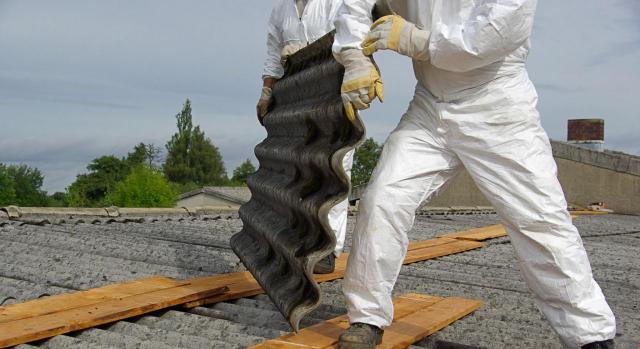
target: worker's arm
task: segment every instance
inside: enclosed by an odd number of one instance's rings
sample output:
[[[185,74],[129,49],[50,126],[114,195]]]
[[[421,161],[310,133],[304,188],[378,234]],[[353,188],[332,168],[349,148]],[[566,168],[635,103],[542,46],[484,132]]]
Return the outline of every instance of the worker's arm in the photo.
[[[333,48],[334,53],[339,53],[346,49],[361,49],[361,44],[365,37],[369,31],[372,24],[372,10],[377,0],[344,0],[342,5],[337,14],[335,22],[336,32]]]
[[[442,1],[440,10],[436,7],[429,48],[431,61],[433,65],[442,69],[461,72],[472,70],[499,61],[523,45],[528,39],[532,30],[537,0],[484,0],[472,10],[468,18],[460,18],[460,1]]]
[[[345,109],[346,116],[353,122],[356,118],[356,110],[367,109],[372,101],[376,98],[383,100],[383,84],[378,69],[370,57],[365,56],[360,45],[369,31],[372,23],[372,10],[375,4],[375,0],[344,0],[335,20],[336,32],[336,37],[334,41],[333,49],[336,60],[344,66],[345,70],[341,91],[341,95]]]
[[[284,45],[284,41],[282,35],[280,15],[278,11],[279,6],[277,5],[273,8],[267,28],[267,56],[265,60],[262,76],[264,80],[274,80],[269,87],[271,87],[276,80],[281,78],[284,74],[284,69],[281,63],[281,55]]]
[[[281,20],[279,18],[278,9],[279,7],[277,3],[272,11],[267,28],[267,56],[265,62],[262,76],[263,84],[256,110],[258,119],[262,125],[266,114],[267,114],[272,101],[272,89],[278,79],[284,75],[284,69],[281,63],[281,53],[284,44],[280,27]]]

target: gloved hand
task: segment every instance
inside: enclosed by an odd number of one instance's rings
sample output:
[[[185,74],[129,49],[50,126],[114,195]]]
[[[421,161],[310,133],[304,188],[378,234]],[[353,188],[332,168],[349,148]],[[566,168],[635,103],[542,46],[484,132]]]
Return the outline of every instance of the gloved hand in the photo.
[[[292,55],[303,48],[306,47],[306,44],[302,42],[293,42],[284,46],[283,50],[281,52],[281,63],[284,68],[285,68],[287,59]]]
[[[396,15],[390,15],[381,18],[372,24],[371,30],[366,37],[362,44],[364,54],[369,56],[379,50],[387,49],[392,50],[416,60],[429,60],[429,54],[428,50],[430,35],[430,31],[418,29],[413,23],[408,22],[401,17]]]
[[[261,95],[256,108],[257,110],[257,114],[259,122],[263,125],[263,118],[267,113],[272,100],[272,89],[268,87],[262,87]]]
[[[368,108],[370,103],[377,97],[382,102],[384,98],[384,92],[383,83],[378,68],[370,57],[365,56],[361,50],[357,49],[347,49],[336,54],[336,58],[345,68],[345,72],[341,89],[341,94],[346,114],[350,121],[354,121],[356,118],[355,109],[361,110]]]

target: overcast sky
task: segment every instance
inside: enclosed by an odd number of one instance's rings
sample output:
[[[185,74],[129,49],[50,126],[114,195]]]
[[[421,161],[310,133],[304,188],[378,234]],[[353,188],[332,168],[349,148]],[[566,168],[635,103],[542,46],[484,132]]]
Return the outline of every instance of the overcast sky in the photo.
[[[265,26],[273,1],[257,0],[212,1],[124,0],[0,0],[0,163],[23,163],[40,168],[45,175],[45,189],[51,192],[64,190],[93,158],[109,154],[123,156],[138,142],[150,142],[163,146],[175,131],[175,116],[186,98],[191,98],[194,119],[221,150],[229,173],[246,158],[253,158],[253,147],[266,135],[254,116],[265,49]],[[562,140],[566,138],[566,120],[570,118],[605,118],[607,148],[640,155],[640,125],[640,0],[541,0],[539,4],[529,65],[530,76],[538,88],[543,124],[552,138]],[[376,105],[364,115],[369,135],[380,141],[392,130],[410,100],[415,82],[408,59],[386,53],[378,57],[385,82],[386,103]]]

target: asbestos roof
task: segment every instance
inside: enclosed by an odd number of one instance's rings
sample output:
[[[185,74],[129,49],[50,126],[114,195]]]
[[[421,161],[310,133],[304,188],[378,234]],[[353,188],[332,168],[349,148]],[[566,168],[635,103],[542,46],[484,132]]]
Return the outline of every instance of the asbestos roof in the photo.
[[[0,303],[10,304],[49,295],[156,275],[185,278],[244,270],[227,244],[231,235],[239,231],[242,224],[235,213],[223,213],[216,215],[170,215],[120,218],[68,219],[51,225],[31,215],[28,224],[0,217]],[[557,338],[535,307],[519,274],[512,246],[507,238],[491,240],[485,248],[404,266],[394,291],[396,295],[413,292],[442,296],[460,296],[484,301],[482,309],[448,327],[426,340],[416,344],[415,348],[434,348],[436,339],[489,348],[561,348]],[[290,327],[267,297],[263,295],[187,310],[176,308],[18,347],[27,348],[241,348],[282,335]],[[640,246],[640,217],[615,215],[579,217],[575,222],[582,234],[595,274],[618,319],[617,348],[637,348],[640,343],[640,267],[636,261]],[[414,240],[430,239],[439,234],[497,223],[496,215],[439,216],[418,216],[410,238]],[[345,314],[340,280],[321,284],[324,297],[322,306],[303,321],[303,326]],[[353,227],[353,217],[349,217],[349,232]]]

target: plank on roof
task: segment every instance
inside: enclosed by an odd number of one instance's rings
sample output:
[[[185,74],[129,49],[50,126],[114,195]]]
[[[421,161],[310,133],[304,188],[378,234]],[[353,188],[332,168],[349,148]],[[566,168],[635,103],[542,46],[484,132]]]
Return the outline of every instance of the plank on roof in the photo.
[[[209,284],[188,283],[168,288],[116,299],[112,299],[102,302],[34,317],[25,318],[0,324],[0,348],[4,348],[79,330],[117,321],[173,306],[197,299],[208,298],[226,291],[226,287],[212,289]]]
[[[494,225],[457,232],[445,234],[438,236],[440,238],[448,238],[468,240],[477,241],[482,241],[495,238],[507,236],[507,232],[501,224],[497,224],[499,225]]]
[[[404,348],[429,335],[434,333],[476,310],[480,307],[481,302],[460,298],[442,298],[416,294],[410,294],[394,299],[394,319],[392,325],[385,330],[382,344],[376,348]],[[268,340],[251,348],[254,349],[269,349],[273,348],[292,349],[298,348],[315,349],[334,348],[341,333],[350,326],[347,316],[341,316],[304,329],[297,333],[288,334],[276,339]]]
[[[100,303],[112,299],[116,299],[187,284],[184,282],[162,277],[151,277],[124,283],[118,283],[83,291],[51,296],[27,302],[1,307],[0,308],[0,323],[4,323],[21,319],[49,314],[80,307]]]
[[[238,298],[252,296],[264,293],[264,292],[258,283],[248,271],[228,274],[211,276],[202,278],[207,282],[218,285],[224,285],[229,287],[229,292],[215,296],[210,299],[204,299],[198,300],[182,305],[187,308],[191,308],[203,305],[216,303]],[[484,244],[476,241],[466,241],[458,239],[448,238],[433,239],[413,242],[409,244],[407,255],[403,264],[408,264],[427,260],[453,254],[460,253],[485,246]],[[329,274],[319,274],[313,275],[317,283],[326,282],[336,280],[344,277],[349,253],[343,253],[336,261],[336,267],[334,272]]]

